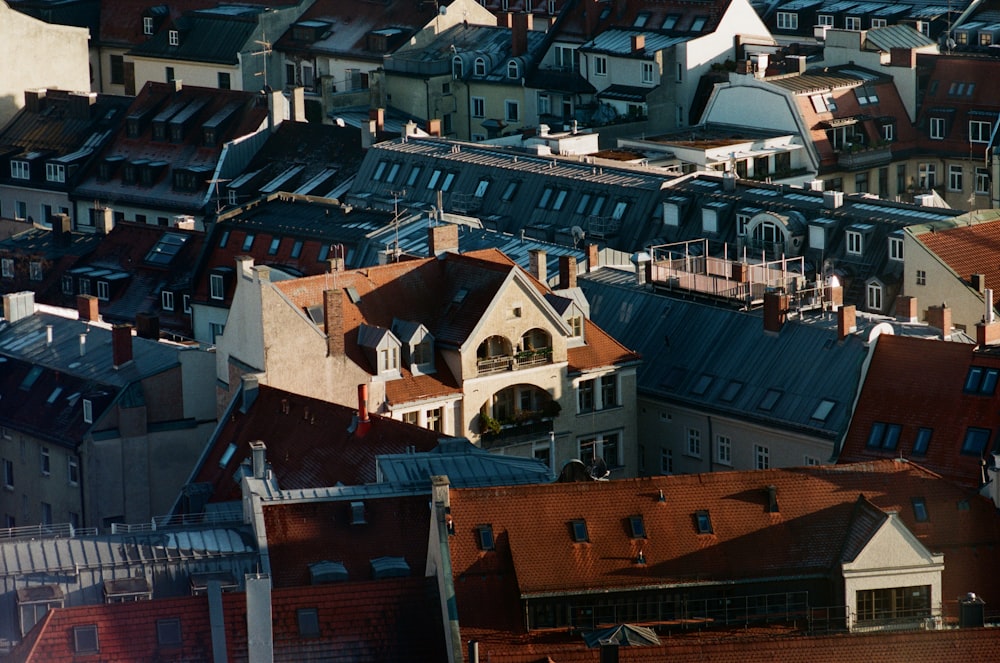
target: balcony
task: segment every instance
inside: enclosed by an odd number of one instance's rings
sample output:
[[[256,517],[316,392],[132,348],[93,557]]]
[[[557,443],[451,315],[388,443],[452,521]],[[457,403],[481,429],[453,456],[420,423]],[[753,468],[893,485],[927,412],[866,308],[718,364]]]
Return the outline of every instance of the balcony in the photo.
[[[517,444],[538,440],[547,439],[553,428],[553,417],[540,417],[524,418],[511,422],[497,423],[481,434],[481,443],[484,449],[488,449]],[[527,414],[539,414],[537,413],[523,413]]]
[[[857,145],[850,148],[846,147],[838,153],[838,166],[845,170],[862,170],[885,165],[890,163],[892,159],[892,152],[889,144],[868,147]]]
[[[552,348],[543,348],[536,350],[521,351],[511,355],[503,355],[477,359],[477,375],[483,375],[529,368],[535,366],[552,363]]]

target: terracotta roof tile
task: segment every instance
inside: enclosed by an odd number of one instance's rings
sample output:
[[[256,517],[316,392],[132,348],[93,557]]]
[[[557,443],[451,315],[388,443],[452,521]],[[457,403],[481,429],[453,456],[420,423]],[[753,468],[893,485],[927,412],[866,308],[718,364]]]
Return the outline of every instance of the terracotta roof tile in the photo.
[[[987,284],[1000,284],[1000,262],[996,258],[997,248],[1000,244],[1000,220],[969,225],[923,233],[916,236],[919,241],[957,274],[959,278],[969,281],[973,273],[985,274]],[[994,305],[1000,303],[1000,289],[995,289],[993,301]]]

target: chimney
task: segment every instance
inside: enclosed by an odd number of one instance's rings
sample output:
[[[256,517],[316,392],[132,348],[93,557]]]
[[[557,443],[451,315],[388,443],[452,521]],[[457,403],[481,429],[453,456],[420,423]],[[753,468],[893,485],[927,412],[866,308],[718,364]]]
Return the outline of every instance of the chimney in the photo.
[[[777,500],[777,488],[773,485],[769,485],[767,488],[767,513],[779,513],[779,508]]]
[[[69,215],[60,213],[52,216],[51,221],[54,245],[64,247],[70,245],[71,235],[71,220]]]
[[[324,310],[324,322],[327,339],[327,356],[340,356],[345,353],[343,300],[344,296],[343,290],[325,290],[323,294]]]
[[[641,34],[637,35],[631,35],[631,53],[633,54],[644,53],[645,49],[645,35]]]
[[[70,92],[68,96],[69,115],[74,118],[79,119],[90,119],[92,106],[96,101],[97,97],[96,93]]]
[[[951,324],[952,318],[950,309],[943,303],[939,306],[930,306],[927,310],[926,318],[928,325],[937,329],[941,330],[943,340],[950,340]]]
[[[251,374],[244,374],[240,376],[241,384],[242,401],[240,409],[242,413],[247,413],[259,394],[259,380],[258,376]]]
[[[524,55],[527,51],[528,39],[527,34],[533,27],[533,15],[529,13],[517,13],[512,16],[511,39],[511,57],[518,57]]]
[[[824,207],[827,209],[836,209],[842,207],[843,203],[844,195],[843,191],[823,191]]]
[[[290,113],[292,121],[302,123],[307,122],[306,116],[304,96],[304,87],[300,86],[295,86],[291,92],[291,104]]]
[[[547,260],[546,251],[539,249],[531,249],[529,252],[529,271],[537,280],[544,284],[547,284]]]
[[[87,333],[79,333],[79,353],[80,357],[86,356],[86,349]]]
[[[371,426],[371,421],[369,415],[367,406],[368,394],[368,383],[363,383],[358,385],[358,425],[356,431],[358,437],[364,437],[368,432]]]
[[[113,211],[110,207],[94,208],[94,221],[98,234],[104,235],[108,235],[114,227],[114,218]]]
[[[208,581],[207,588],[213,658],[213,663],[228,663],[228,651],[226,639],[226,627],[222,596],[221,581],[212,579]]]
[[[908,47],[892,47],[890,50],[890,58],[889,65],[893,67],[903,67],[911,69],[915,69],[916,65],[916,50]]]
[[[843,340],[849,335],[857,332],[856,317],[856,305],[845,305],[837,309],[837,318],[838,340]]]
[[[785,55],[786,73],[798,73],[800,74],[805,72],[807,68],[807,57],[803,55]]]
[[[32,316],[34,313],[34,292],[30,291],[22,291],[22,292],[3,294],[3,316],[6,321],[12,324],[22,319]]]
[[[284,118],[285,112],[285,100],[283,94],[280,90],[271,90],[273,91],[264,90],[267,99],[268,117],[268,127],[271,132],[275,132],[280,125]]]
[[[264,479],[266,472],[266,444],[261,440],[254,440],[249,443],[252,454],[252,471],[254,479]]]
[[[174,92],[177,93],[181,92],[183,90],[183,86],[182,79],[175,78],[171,82]]]
[[[137,337],[149,339],[159,340],[160,336],[160,332],[159,319],[157,314],[144,312],[140,312],[135,314],[136,330]]]
[[[787,314],[789,307],[789,297],[783,291],[769,291],[764,293],[763,301],[764,309],[763,313],[764,317],[764,330],[767,332],[778,333],[782,328],[786,320]]]
[[[587,272],[595,271],[599,266],[599,248],[597,244],[591,243],[586,245],[587,259]]]
[[[46,327],[46,345],[51,346],[53,342],[53,325],[49,324]]]
[[[576,257],[569,255],[564,255],[559,257],[559,289],[569,289],[577,287],[577,276]]]
[[[25,109],[29,112],[34,113],[38,113],[41,111],[42,101],[45,98],[47,90],[43,88],[44,89],[30,90],[24,90]]]
[[[375,121],[375,131],[377,136],[381,136],[384,132],[385,114],[385,109],[382,108],[369,109],[369,119]]]
[[[599,19],[603,3],[599,0],[584,0],[585,37],[588,40],[596,36],[598,28]]]
[[[81,294],[77,296],[77,305],[78,317],[80,320],[97,322],[100,318],[99,311],[99,299],[95,296]]]
[[[441,127],[441,119],[429,119],[427,122],[427,126],[426,130],[429,136],[440,137],[442,136]]]
[[[113,366],[116,370],[125,365],[133,360],[132,331],[131,326],[123,324],[117,324],[112,327],[112,344]]]
[[[970,279],[972,287],[980,294],[984,294],[986,286],[985,274],[972,274]]]
[[[992,289],[984,289],[984,315],[982,321],[976,325],[976,338],[978,346],[983,347],[990,345],[995,345],[1000,339],[1000,323],[996,322],[993,307],[993,293]]]
[[[459,239],[458,226],[450,223],[446,223],[432,226],[428,228],[428,239],[429,257],[437,257],[446,252],[458,252],[459,246]]]
[[[918,303],[916,297],[911,296],[899,295],[896,301],[896,319],[902,322],[914,323],[918,321],[919,317]]]
[[[823,294],[823,299],[826,303],[827,310],[837,310],[843,305],[844,297],[843,288],[837,280],[831,279],[830,283],[824,287]]]
[[[248,640],[248,663],[272,663],[273,657],[271,582],[270,576],[266,574],[246,575],[246,621]]]

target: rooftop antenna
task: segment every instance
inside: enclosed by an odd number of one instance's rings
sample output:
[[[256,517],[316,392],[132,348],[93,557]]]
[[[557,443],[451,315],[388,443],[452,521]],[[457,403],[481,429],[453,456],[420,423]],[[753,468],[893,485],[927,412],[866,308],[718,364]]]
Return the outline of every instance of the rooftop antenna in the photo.
[[[222,209],[221,200],[219,193],[219,183],[229,182],[233,180],[229,179],[210,179],[205,181],[214,187],[216,204],[216,216],[220,213]]]
[[[400,219],[398,204],[400,198],[405,198],[407,190],[403,189],[402,190],[390,191],[390,193],[393,197],[393,220],[395,235],[395,243],[393,255],[394,261],[397,261],[400,253],[399,236],[399,217]]]
[[[268,89],[267,76],[267,59],[272,51],[272,43],[266,40],[266,35],[262,33],[262,40],[255,40],[254,43],[260,45],[261,49],[257,51],[251,51],[250,55],[258,55],[263,56],[263,68],[261,72],[256,72],[253,76],[263,76],[263,88],[266,92]]]

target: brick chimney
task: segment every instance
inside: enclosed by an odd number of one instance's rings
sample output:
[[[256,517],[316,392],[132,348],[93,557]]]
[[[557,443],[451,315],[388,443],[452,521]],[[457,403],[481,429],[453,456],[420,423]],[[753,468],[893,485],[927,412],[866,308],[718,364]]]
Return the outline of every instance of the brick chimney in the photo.
[[[984,288],[984,315],[982,321],[976,325],[976,335],[977,345],[981,347],[989,345],[995,345],[1000,339],[1000,322],[996,321],[993,308],[993,289]]]
[[[369,110],[369,119],[375,121],[375,131],[377,136],[381,136],[384,132],[385,116],[385,108],[375,108]]]
[[[327,356],[340,356],[345,353],[344,326],[344,290],[325,290],[323,294],[324,310],[324,322],[327,339]]]
[[[890,60],[889,65],[893,67],[905,67],[911,69],[916,68],[916,51],[908,47],[892,47],[890,50]]]
[[[517,13],[512,16],[511,37],[511,55],[514,57],[523,56],[527,51],[528,40],[527,34],[533,27],[533,15],[529,13]]]
[[[81,294],[77,296],[77,308],[79,319],[85,321],[92,321],[96,322],[100,320],[99,309],[99,301],[96,296]]]
[[[912,296],[900,295],[896,301],[896,319],[903,322],[916,323],[919,318],[919,312],[917,298]]]
[[[112,339],[113,369],[117,369],[132,361],[133,357],[132,332],[131,326],[123,324],[112,326]]]
[[[539,249],[531,249],[529,252],[529,271],[537,280],[543,283],[547,283],[547,261],[546,251]]]
[[[598,28],[599,19],[603,4],[600,0],[584,0],[585,37],[589,40],[596,36]]]
[[[428,228],[428,241],[429,257],[436,257],[446,252],[458,252],[459,246],[459,240],[458,225],[450,223],[446,223],[432,226]]]
[[[856,305],[846,305],[837,309],[837,320],[838,340],[843,340],[849,335],[857,331],[856,316]]]
[[[52,234],[54,245],[63,247],[68,246],[71,242],[71,220],[68,214],[57,213],[51,217]]]
[[[586,245],[587,261],[587,271],[590,272],[595,271],[599,266],[599,248],[597,244],[591,243]]]
[[[764,308],[764,330],[767,332],[778,333],[782,328],[786,320],[789,304],[789,296],[783,292],[775,291],[764,292],[763,302]]]
[[[158,340],[160,336],[160,330],[159,317],[156,313],[140,312],[135,315],[136,329],[136,335],[142,338]]]
[[[950,310],[944,302],[939,306],[930,306],[927,310],[926,318],[928,325],[937,329],[941,330],[943,340],[949,340],[952,326],[952,315]]]
[[[559,257],[559,289],[568,289],[577,287],[577,274],[576,257],[569,255],[564,255]]]
[[[358,385],[358,426],[356,430],[358,437],[364,437],[369,431],[371,424],[367,406],[368,394],[368,383],[363,383]]]
[[[631,35],[631,53],[636,54],[641,53],[645,51],[645,35],[641,34],[637,35]]]
[[[431,136],[438,137],[442,137],[442,132],[441,125],[442,121],[439,119],[428,119],[427,122],[427,127],[426,132]]]

